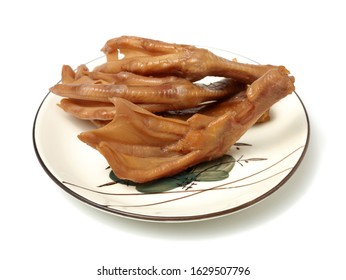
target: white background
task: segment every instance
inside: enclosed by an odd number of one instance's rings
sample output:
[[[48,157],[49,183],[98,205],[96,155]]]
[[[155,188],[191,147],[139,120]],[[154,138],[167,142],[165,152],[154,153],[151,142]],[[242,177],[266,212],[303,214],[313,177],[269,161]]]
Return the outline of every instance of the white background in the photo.
[[[120,266],[124,268],[149,267],[153,266],[188,269],[193,266],[249,266],[252,274],[234,279],[345,279],[345,185],[345,138],[343,133],[345,125],[345,25],[343,1],[218,1],[130,1],[1,1],[0,8],[1,41],[0,45],[1,109],[1,181],[0,279],[131,279],[127,277],[96,276],[97,268]],[[284,64],[296,78],[296,90],[307,108],[311,126],[311,136],[309,148],[299,169],[284,186],[264,201],[244,211],[225,217],[203,222],[174,224],[167,224],[135,221],[107,214],[83,204],[60,189],[46,174],[37,160],[32,144],[32,127],[36,112],[49,87],[59,81],[62,63],[75,67],[100,55],[100,50],[106,40],[123,35],[135,35],[173,42],[208,46],[232,51],[266,64]],[[192,279],[186,275],[174,279]]]

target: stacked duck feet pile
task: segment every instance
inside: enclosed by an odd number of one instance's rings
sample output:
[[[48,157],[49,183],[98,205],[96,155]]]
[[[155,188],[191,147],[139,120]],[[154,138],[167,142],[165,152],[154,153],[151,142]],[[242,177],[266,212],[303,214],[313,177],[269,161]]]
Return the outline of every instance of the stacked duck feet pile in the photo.
[[[294,91],[294,78],[284,66],[245,64],[224,59],[207,50],[188,45],[174,44],[143,38],[123,36],[108,41],[102,49],[106,56],[107,62],[96,67],[91,71],[84,65],[79,66],[75,72],[68,66],[63,66],[62,75],[62,82],[52,87],[51,92],[64,97],[58,105],[67,112],[78,118],[92,121],[97,127],[93,130],[84,132],[78,135],[79,139],[97,150],[105,157],[115,174],[120,178],[138,182],[146,182],[160,178],[174,175],[198,163],[221,157],[251,127],[257,122],[269,120],[269,108],[281,99]],[[218,82],[206,85],[199,81],[208,76],[216,76],[221,78]]]

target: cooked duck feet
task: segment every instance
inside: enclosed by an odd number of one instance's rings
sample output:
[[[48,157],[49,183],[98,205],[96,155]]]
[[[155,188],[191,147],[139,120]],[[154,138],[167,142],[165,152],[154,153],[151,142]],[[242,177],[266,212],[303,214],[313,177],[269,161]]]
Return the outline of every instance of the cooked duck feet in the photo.
[[[80,84],[71,83],[65,84],[57,84],[50,89],[50,91],[60,96],[74,99],[101,102],[109,102],[109,99],[115,97],[123,98],[137,104],[167,104],[170,106],[156,106],[155,112],[167,110],[175,110],[195,107],[206,101],[218,100],[234,94],[246,88],[246,85],[232,79],[223,79],[217,82],[208,85],[193,83],[185,79],[173,77],[169,78],[140,78],[146,82],[142,84],[127,84],[126,78],[119,84],[90,84],[92,83]],[[162,81],[160,85],[158,81]]]
[[[254,82],[245,90],[226,100],[199,112],[186,120],[182,120],[158,116],[122,98],[112,98],[117,113],[112,121],[104,127],[90,131],[81,133],[79,139],[96,149],[105,157],[114,172],[118,177],[136,182],[145,182],[176,174],[196,164],[222,156],[272,105],[289,94],[294,90],[293,79],[284,72],[274,68]]]
[[[277,66],[269,65],[265,65],[247,64],[225,59],[214,54],[206,49],[189,45],[177,44],[173,44],[155,40],[131,36],[123,36],[107,41],[102,50],[106,54],[108,61],[104,64],[99,66],[94,70],[110,73],[117,73],[122,71],[126,71],[146,76],[166,76],[170,75],[183,77],[192,81],[196,81],[208,76],[216,76],[232,78],[245,83],[251,83],[260,77],[269,70],[277,68]],[[124,57],[119,57],[120,53]]]

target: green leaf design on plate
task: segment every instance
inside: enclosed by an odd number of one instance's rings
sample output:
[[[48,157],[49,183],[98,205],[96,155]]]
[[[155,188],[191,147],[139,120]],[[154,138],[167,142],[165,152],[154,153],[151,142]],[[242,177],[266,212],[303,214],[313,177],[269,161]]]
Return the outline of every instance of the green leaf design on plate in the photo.
[[[229,174],[233,168],[235,164],[235,159],[231,156],[229,155],[225,155],[221,157],[214,160],[198,164],[193,169],[193,173],[195,173],[197,178],[196,180],[199,181],[217,181],[222,180],[228,178]]]
[[[206,171],[200,174],[196,179],[196,181],[216,181],[223,180],[229,177],[229,173],[226,172],[221,170],[215,170],[213,171]]]
[[[145,183],[137,183],[129,180],[125,180],[118,178],[112,170],[108,176],[114,181],[118,183],[130,186],[136,187],[136,190],[143,193],[159,193],[164,192],[180,187],[185,186],[196,180],[196,178],[194,174],[187,171],[182,172],[174,176],[160,179],[153,181]]]
[[[130,186],[135,186],[137,191],[144,193],[159,193],[168,191],[179,187],[183,187],[195,181],[217,181],[226,179],[229,175],[229,173],[233,168],[235,164],[235,159],[229,155],[225,155],[217,159],[207,162],[201,163],[178,174],[174,176],[160,179],[153,181],[145,183],[139,183],[133,182],[129,180],[125,180],[118,178],[112,170],[108,176],[115,182]]]

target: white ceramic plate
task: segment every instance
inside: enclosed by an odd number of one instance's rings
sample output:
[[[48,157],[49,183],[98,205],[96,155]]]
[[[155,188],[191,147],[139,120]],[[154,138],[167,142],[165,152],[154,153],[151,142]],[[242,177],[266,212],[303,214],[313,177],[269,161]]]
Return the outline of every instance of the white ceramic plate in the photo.
[[[77,136],[80,132],[93,128],[88,123],[75,119],[64,112],[56,105],[61,98],[51,93],[47,94],[37,112],[33,128],[33,137],[34,147],[38,158],[43,168],[47,173],[60,187],[79,200],[99,209],[121,216],[137,219],[155,221],[185,221],[200,220],[222,216],[243,209],[260,201],[271,194],[285,183],[298,167],[306,151],[309,140],[309,120],[303,104],[296,92],[274,105],[271,110],[272,121],[261,125],[257,125],[249,130],[229,151],[229,156],[224,158],[222,164],[218,163],[211,167],[202,166],[197,170],[193,170],[169,181],[157,182],[146,188],[137,187],[117,182],[110,178],[110,170],[106,161],[98,152],[80,141]],[[213,52],[228,59],[236,58],[241,62],[256,63],[251,60],[233,53],[212,49]],[[102,62],[106,58],[102,57],[92,61],[88,65],[91,69]],[[168,187],[168,191],[161,190]]]

